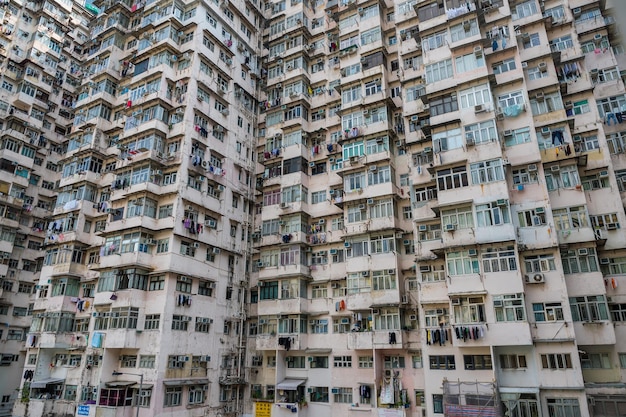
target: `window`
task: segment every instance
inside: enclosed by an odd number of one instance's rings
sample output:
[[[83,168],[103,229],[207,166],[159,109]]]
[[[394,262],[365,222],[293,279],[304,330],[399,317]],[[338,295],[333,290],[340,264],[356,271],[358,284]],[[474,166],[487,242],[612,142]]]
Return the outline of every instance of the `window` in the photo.
[[[328,387],[309,387],[310,394],[310,400],[311,402],[315,402],[328,403],[329,401],[329,392]]]
[[[405,368],[405,359],[403,356],[399,356],[395,355],[397,356],[384,356],[383,359],[383,365],[384,369],[400,369]]]
[[[164,407],[169,407],[180,406],[182,403],[182,387],[178,386],[174,387],[166,387],[165,392]]]
[[[518,20],[532,15],[538,13],[537,4],[534,0],[530,0],[520,4],[516,5],[514,9],[511,12],[513,21]]]
[[[579,404],[578,399],[574,398],[547,398],[548,412],[549,416],[556,416],[579,417],[581,416],[581,412]]]
[[[538,255],[534,256],[528,256],[524,258],[525,269],[527,273],[533,273],[553,271],[557,269],[556,268],[554,258],[552,255]]]
[[[579,352],[580,356],[581,365],[582,369],[611,369],[610,353],[585,353]]]
[[[520,369],[527,368],[527,363],[525,355],[507,354],[499,355],[500,368],[504,369]]]
[[[571,356],[567,353],[556,353],[554,354],[541,354],[542,369],[563,369],[572,368]]]
[[[482,297],[459,297],[455,299],[452,299],[453,307],[453,312],[456,324],[466,324],[481,323],[486,321],[484,301]]]
[[[188,324],[190,320],[191,322],[191,317],[182,315],[173,315],[172,318],[172,330],[188,331]]]
[[[560,302],[554,302],[552,303],[533,303],[533,310],[536,323],[537,322],[556,321],[560,321],[564,320],[563,311],[562,307]]]
[[[515,58],[511,58],[492,64],[493,73],[497,75],[503,73],[517,69],[516,68]]]
[[[495,123],[492,119],[484,122],[467,125],[464,128],[466,139],[472,139],[476,144],[481,143],[485,143],[495,141],[498,136],[496,132]]]
[[[458,103],[456,93],[452,93],[454,94],[446,95],[430,99],[430,113],[431,117],[432,117],[459,110]]]
[[[464,369],[469,370],[484,370],[493,368],[492,363],[491,355],[464,355]]]
[[[442,226],[445,230],[449,225],[454,225],[456,229],[466,229],[474,227],[474,223],[472,211],[471,207],[462,207],[451,209],[441,211]],[[421,235],[420,238],[421,241]]]
[[[376,330],[400,330],[400,316],[398,308],[383,308],[379,310],[379,314],[375,315],[374,320],[374,325]]]
[[[455,359],[454,355],[430,355],[429,358],[430,369],[439,370],[452,370],[456,369],[455,363]]]
[[[493,304],[497,322],[525,321],[525,311],[523,293],[516,293],[518,294],[494,295],[493,298]]]
[[[594,248],[579,248],[581,249],[567,250],[561,250],[561,257],[563,265],[564,274],[585,273],[590,272],[595,272],[599,271],[595,250]]]
[[[140,355],[139,360],[139,368],[154,368],[156,359],[155,355]]]
[[[508,247],[504,248],[488,248],[482,252],[483,269],[485,273],[491,272],[512,271],[517,270],[517,266],[514,248],[512,247]]]
[[[446,258],[447,272],[451,276],[472,274],[480,273],[478,257],[470,255],[468,250],[463,251],[451,252],[446,253]]]
[[[497,200],[499,201],[486,204],[481,204],[476,206],[477,227],[487,227],[511,223],[508,201],[504,200]]]
[[[351,368],[352,366],[352,356],[334,356],[333,362],[333,366],[336,367],[347,368]]]
[[[523,48],[525,49],[529,49],[540,45],[540,38],[538,33],[533,33],[528,36],[529,37],[524,37],[523,40]]]
[[[317,320],[313,319],[309,320],[309,322],[312,335],[313,334],[324,334],[328,333],[328,319],[319,319]]]
[[[439,394],[434,394],[432,395],[433,403],[433,412],[437,414],[442,414],[444,413],[443,402],[443,395]]]
[[[207,389],[207,385],[190,385],[188,389],[188,397],[189,399],[188,404],[200,404],[204,403],[205,393]]]
[[[437,171],[437,185],[439,191],[450,190],[454,189],[469,186],[468,181],[467,170],[465,166],[450,168],[442,170]]]
[[[470,164],[470,172],[473,184],[482,184],[497,181],[504,181],[504,170],[501,159],[491,160]]]
[[[412,367],[415,369],[419,369],[423,368],[423,359],[421,350],[419,351],[413,351],[413,353],[411,357]]]
[[[573,321],[590,321],[607,320],[609,319],[608,314],[606,300],[604,295],[588,295],[590,296],[572,297],[569,299],[572,312],[572,317]]]
[[[451,129],[444,131],[437,132],[432,135],[435,153],[461,148],[464,144],[461,132],[461,129]],[[432,163],[433,154],[429,152],[416,160],[415,162],[422,162],[423,164]]]
[[[583,205],[576,207],[570,207],[562,209],[557,209],[553,210],[554,222],[557,230],[565,230],[576,229],[590,226],[588,220],[586,209]]]
[[[453,77],[452,60],[448,59],[443,61],[442,61],[426,66],[425,71],[427,83],[428,84],[439,81],[449,78]]]
[[[373,357],[371,356],[359,356],[358,359],[358,367],[361,368],[373,368]]]
[[[290,356],[288,357],[287,358],[287,367],[290,368],[294,368],[301,369],[305,368],[306,358],[303,356]]]
[[[334,402],[337,403],[344,403],[351,404],[353,400],[353,390],[352,388],[344,387],[340,387],[338,388],[334,388]]]
[[[461,74],[485,66],[485,58],[483,54],[478,55],[472,52],[472,53],[461,56],[455,56],[455,64],[456,74]],[[487,86],[480,87],[479,85],[478,89],[481,90],[476,96],[477,101],[476,104],[483,104],[478,101],[479,97],[487,102],[491,101],[489,90]],[[472,105],[470,100],[464,108],[466,108]],[[486,91],[486,93],[482,92]]]

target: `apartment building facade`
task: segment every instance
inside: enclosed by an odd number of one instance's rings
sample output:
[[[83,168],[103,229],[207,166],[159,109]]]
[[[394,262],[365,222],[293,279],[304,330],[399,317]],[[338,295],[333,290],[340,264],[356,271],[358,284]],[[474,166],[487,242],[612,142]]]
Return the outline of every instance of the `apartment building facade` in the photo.
[[[1,129],[2,135],[0,149],[0,209],[2,216],[0,279],[0,318],[2,325],[0,332],[0,416],[11,416],[14,403],[20,400],[20,388],[25,362],[32,359],[26,353],[25,345],[33,312],[35,290],[43,263],[41,251],[46,235],[47,219],[53,214],[58,164],[63,155],[63,144],[71,126],[71,101],[68,97],[79,83],[68,75],[72,60],[79,59],[76,47],[87,39],[85,32],[89,17],[80,5],[6,1],[0,7],[2,29],[0,40],[0,53],[2,64],[2,88],[0,94]]]
[[[246,315],[244,301],[251,246],[249,240],[255,167],[250,163],[255,144],[258,66],[257,33],[261,11],[258,3],[241,1],[212,2],[152,1],[101,1],[84,7],[71,1],[5,2],[9,22],[19,27],[19,33],[3,48],[8,54],[2,82],[14,81],[14,92],[5,87],[7,120],[3,140],[3,172],[14,165],[15,175],[2,177],[7,233],[34,235],[22,249],[16,240],[4,264],[6,278],[1,308],[14,312],[8,339],[19,326],[21,335],[1,346],[13,349],[24,367],[12,365],[6,379],[14,416],[129,416],[137,411],[144,416],[175,415],[239,415],[243,409],[243,394],[248,376],[244,367],[245,341],[242,331]],[[29,145],[40,147],[36,158],[18,150]],[[22,281],[28,282],[32,291],[24,291]],[[15,314],[23,306],[28,308],[27,314]],[[10,271],[21,267],[14,280]],[[41,152],[46,170],[37,158]],[[36,74],[43,83],[29,79]]]
[[[259,123],[256,242],[249,336],[252,396],[256,415],[498,416],[608,416],[625,414],[623,307],[624,200],[624,53],[609,6],[601,1],[419,1],[399,2],[346,0],[323,2],[274,2],[267,7],[263,54],[267,75]]]

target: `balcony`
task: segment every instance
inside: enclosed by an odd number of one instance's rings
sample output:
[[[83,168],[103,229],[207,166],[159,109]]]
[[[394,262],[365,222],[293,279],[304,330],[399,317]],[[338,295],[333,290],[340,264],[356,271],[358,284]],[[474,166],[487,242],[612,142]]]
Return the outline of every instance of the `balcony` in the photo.
[[[531,336],[530,326],[528,322],[496,322],[498,323],[477,324],[455,325],[452,331],[452,342],[454,346],[468,348],[498,346],[528,346],[533,344],[533,340]],[[482,329],[481,335],[478,339],[460,338],[456,338],[456,328],[473,328],[475,327]]]
[[[106,348],[127,349],[136,349],[141,338],[141,333],[135,329],[115,329],[111,330],[106,330]]]
[[[534,342],[570,342],[574,341],[576,337],[574,327],[571,322],[559,321],[555,321],[551,322],[539,322],[531,323],[530,327],[532,338]]]
[[[87,345],[87,342],[82,334],[72,333],[57,333],[43,332],[38,335],[38,341],[37,346],[41,349],[47,349],[45,348],[54,349],[85,349]]]
[[[279,345],[279,338],[283,338],[287,337],[291,339],[290,350],[295,350],[293,351],[301,350],[300,335],[298,334],[281,334],[277,335],[258,335],[256,338],[256,350],[268,350],[273,351],[280,350],[284,350],[283,346]]]

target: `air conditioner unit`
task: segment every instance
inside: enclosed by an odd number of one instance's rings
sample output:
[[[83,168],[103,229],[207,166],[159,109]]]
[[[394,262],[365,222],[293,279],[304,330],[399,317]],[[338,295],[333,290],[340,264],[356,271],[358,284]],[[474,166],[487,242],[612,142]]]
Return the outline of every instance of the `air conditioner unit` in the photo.
[[[526,68],[528,67],[528,63],[526,62],[522,62],[521,65],[522,68]]]
[[[581,248],[577,250],[578,255],[584,256],[588,255],[589,252],[587,248]]]
[[[494,307],[502,307],[503,305],[503,300],[494,300],[493,303]]]
[[[547,70],[547,63],[545,62],[540,62],[538,65],[538,69],[542,72],[546,72]]]
[[[536,207],[535,209],[535,213],[537,214],[541,214],[545,213],[545,208],[543,207]]]
[[[217,226],[217,221],[215,220],[210,219],[207,221],[205,221],[205,224],[207,227],[215,229]]]
[[[369,276],[369,271],[363,271],[362,270],[361,275],[365,277],[365,276]]]
[[[332,283],[331,286],[332,289],[336,289],[341,287],[340,286],[339,283]]]
[[[473,135],[469,135],[467,136],[466,137],[466,144],[469,148],[469,146],[473,146],[475,145],[475,141]]]
[[[600,258],[600,264],[605,265],[611,264],[610,263],[610,259],[608,258]]]
[[[358,204],[358,209],[361,210],[365,210],[366,206],[365,204],[360,204],[359,206]]]
[[[329,251],[330,255],[336,255],[338,252],[338,250],[336,249],[330,249]]]
[[[419,231],[426,231],[428,230],[428,226],[426,225],[419,225],[418,228]]]
[[[280,205],[281,210],[282,209],[286,209],[290,207],[288,203],[284,202],[283,201]]]
[[[461,299],[459,298],[451,298],[451,305],[461,305]]]
[[[471,21],[469,20],[464,20],[462,23],[463,27],[466,32],[470,30],[471,28]]]
[[[482,47],[480,46],[475,46],[474,48],[474,52],[475,56],[479,58],[482,57]]]
[[[215,254],[219,254],[221,253],[221,249],[216,247],[215,246],[212,250],[212,253]]]
[[[445,231],[452,232],[450,231],[455,231],[457,227],[456,224],[446,224],[445,227]]]
[[[615,230],[619,229],[619,223],[607,223],[606,226],[606,230]]]
[[[469,249],[468,251],[468,255],[472,257],[474,257],[478,256],[478,252],[477,249]]]
[[[541,135],[546,136],[550,135],[551,133],[551,129],[548,127],[542,127],[540,133],[541,131]]]
[[[277,83],[275,87],[275,88],[280,89],[282,89],[282,83]]]
[[[475,113],[478,113],[486,111],[486,109],[484,105],[483,104],[479,104],[479,105],[474,106],[474,109]]]
[[[545,278],[544,274],[540,273],[536,273],[534,274],[527,274],[525,277],[527,283],[543,283],[545,282]]]
[[[538,92],[540,93],[536,93],[534,97],[536,101],[544,101],[545,97],[543,92]]]
[[[577,7],[573,9],[572,8],[572,12],[575,18],[581,15],[582,11],[581,7]]]
[[[552,172],[556,172],[560,171],[560,166],[558,165],[554,165],[550,167],[550,169]]]
[[[377,309],[373,309],[372,312],[373,315],[376,315],[380,313],[381,312]]]
[[[593,39],[594,41],[594,42],[598,43],[602,41],[603,37],[603,35],[601,34],[595,34]]]
[[[538,169],[536,164],[529,164],[528,167],[528,171],[531,172],[536,172]]]
[[[608,170],[603,170],[599,172],[598,175],[599,178],[607,178],[609,177],[609,173]]]
[[[507,200],[505,199],[498,199],[496,202],[497,205],[500,206],[506,206],[507,204]]]
[[[349,242],[344,242],[344,246],[345,248],[349,248],[351,247],[351,243]]]
[[[311,162],[310,161],[309,166],[313,168],[313,166],[314,168],[316,164],[315,163],[315,162]]]

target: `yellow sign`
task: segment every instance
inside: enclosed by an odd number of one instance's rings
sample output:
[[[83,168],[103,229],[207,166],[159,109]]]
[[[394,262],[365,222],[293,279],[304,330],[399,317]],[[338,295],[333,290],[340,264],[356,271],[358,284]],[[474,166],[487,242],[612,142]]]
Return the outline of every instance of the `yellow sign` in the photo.
[[[264,402],[256,402],[255,405],[255,417],[271,417],[271,415],[272,403]]]

